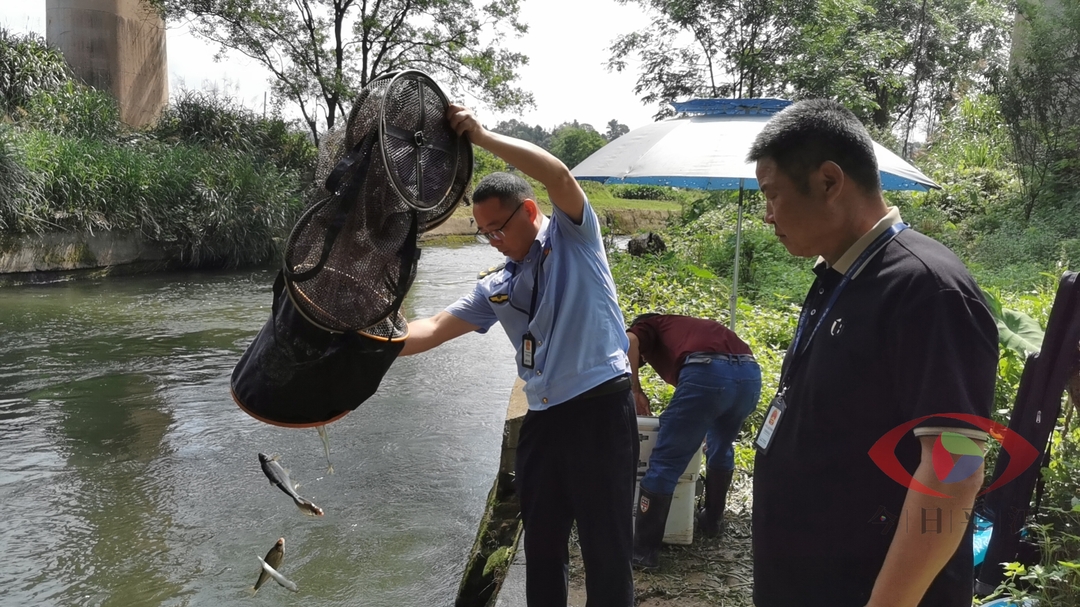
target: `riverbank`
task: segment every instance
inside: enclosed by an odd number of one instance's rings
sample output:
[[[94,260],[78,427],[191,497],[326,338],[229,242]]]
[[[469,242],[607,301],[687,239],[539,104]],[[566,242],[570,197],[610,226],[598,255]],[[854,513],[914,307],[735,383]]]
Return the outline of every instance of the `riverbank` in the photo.
[[[634,570],[635,606],[640,607],[714,607],[718,605],[729,607],[752,607],[751,497],[752,493],[752,480],[748,474],[739,473],[729,494],[723,535],[719,539],[706,538],[696,531],[692,545],[665,545],[661,551],[659,568],[652,572]],[[586,607],[585,580],[580,551],[575,539],[571,544],[570,558],[569,607]]]
[[[679,211],[679,205],[673,203],[669,209],[626,208],[602,206],[596,208],[597,214],[602,226],[610,228],[612,233],[618,235],[630,235],[644,231],[657,230],[666,226],[669,219]],[[458,209],[445,223],[425,233],[422,238],[427,239],[447,236],[475,234],[476,227],[471,215],[471,209]],[[543,212],[550,214],[551,210],[541,205]]]
[[[20,277],[32,282],[32,277],[50,273],[106,270],[129,273],[161,270],[182,265],[182,250],[149,240],[137,233],[123,232],[55,232],[38,235],[0,236],[0,274],[9,278]],[[607,205],[597,209],[602,226],[609,226],[613,234],[626,235],[662,228],[671,216],[677,212],[678,204],[669,209],[618,208]],[[437,243],[440,238],[471,237],[477,231],[469,208],[460,208],[446,222],[423,235],[421,241]]]
[[[662,549],[659,568],[651,572],[634,570],[635,605],[642,607],[713,607],[718,604],[733,607],[752,607],[751,509],[752,477],[741,470],[735,477],[728,497],[724,533],[719,539],[707,538],[696,532],[692,545],[665,545]],[[519,513],[509,516],[494,497],[512,469],[518,429],[526,409],[521,381],[517,379],[510,398],[501,453],[499,478],[494,483],[456,603],[460,607],[525,607],[525,559]],[[568,607],[586,607],[585,575],[575,529],[571,534],[570,549]],[[510,529],[510,533],[499,533],[499,529]]]

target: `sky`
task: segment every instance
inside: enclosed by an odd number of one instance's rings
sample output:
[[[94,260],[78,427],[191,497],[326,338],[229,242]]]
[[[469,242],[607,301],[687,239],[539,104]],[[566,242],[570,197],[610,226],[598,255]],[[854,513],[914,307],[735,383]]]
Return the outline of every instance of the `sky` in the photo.
[[[521,21],[529,25],[529,32],[522,38],[503,41],[506,48],[529,56],[529,64],[520,70],[519,86],[533,93],[537,107],[522,114],[496,113],[482,106],[474,108],[483,124],[492,126],[499,121],[513,118],[549,129],[561,123],[575,120],[592,125],[603,133],[609,120],[615,119],[633,129],[651,122],[656,108],[643,106],[632,90],[638,75],[633,64],[623,73],[608,72],[605,66],[610,54],[607,49],[618,35],[634,31],[647,25],[650,20],[640,7],[619,5],[615,0],[521,0]],[[170,95],[185,90],[215,89],[236,99],[249,108],[261,111],[269,73],[252,60],[234,54],[219,62],[214,62],[215,47],[192,36],[183,23],[170,23],[167,32]],[[45,0],[0,0],[0,26],[17,33],[33,32],[45,36]]]

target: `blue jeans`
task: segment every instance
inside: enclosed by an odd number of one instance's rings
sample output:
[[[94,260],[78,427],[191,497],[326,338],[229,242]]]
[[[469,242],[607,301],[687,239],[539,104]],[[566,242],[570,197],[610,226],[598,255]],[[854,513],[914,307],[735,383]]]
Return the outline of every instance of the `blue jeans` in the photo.
[[[704,438],[706,442],[707,468],[726,471],[734,468],[733,442],[746,418],[756,407],[761,393],[761,372],[758,363],[747,358],[705,353],[689,355],[681,370],[673,397],[665,411],[660,415],[658,434],[641,487],[659,495],[672,494],[689,461],[698,451]]]

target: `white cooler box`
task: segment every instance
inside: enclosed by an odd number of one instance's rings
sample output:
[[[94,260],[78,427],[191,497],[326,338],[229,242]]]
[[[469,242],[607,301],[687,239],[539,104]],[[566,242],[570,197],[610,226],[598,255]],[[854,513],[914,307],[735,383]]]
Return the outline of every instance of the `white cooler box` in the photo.
[[[703,459],[703,450],[699,450],[696,456],[691,457],[686,469],[679,479],[674,492],[663,539],[666,544],[691,545],[693,538],[695,503],[695,489]],[[656,443],[659,421],[659,417],[648,417],[638,416],[639,444],[640,448],[637,472],[637,483],[635,492],[634,507],[635,513],[639,497],[640,483],[648,467],[649,458]]]

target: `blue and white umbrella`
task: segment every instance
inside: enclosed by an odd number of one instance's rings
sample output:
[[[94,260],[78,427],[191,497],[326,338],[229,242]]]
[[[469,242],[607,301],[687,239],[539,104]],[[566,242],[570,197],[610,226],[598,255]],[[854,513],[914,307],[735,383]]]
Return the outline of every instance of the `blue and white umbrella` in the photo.
[[[741,242],[742,208],[742,191],[758,189],[754,163],[746,163],[746,156],[758,134],[773,115],[792,103],[781,99],[700,99],[672,105],[683,116],[646,125],[621,136],[594,153],[571,170],[577,179],[601,181],[606,184],[643,184],[707,190],[740,190],[736,236],[736,251],[729,324],[734,328],[737,297],[738,259]],[[875,142],[874,146],[884,189],[925,191],[941,188],[916,168],[891,151]]]

